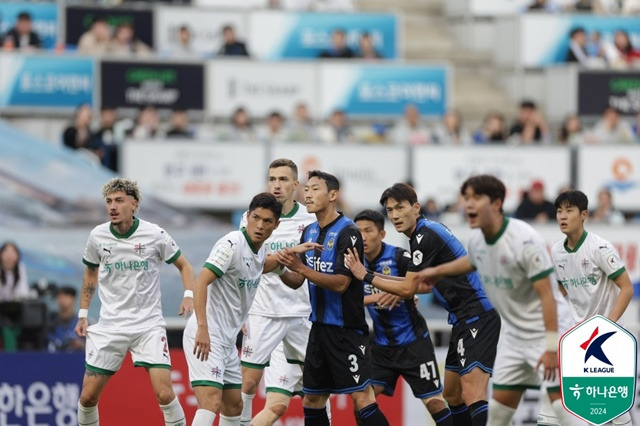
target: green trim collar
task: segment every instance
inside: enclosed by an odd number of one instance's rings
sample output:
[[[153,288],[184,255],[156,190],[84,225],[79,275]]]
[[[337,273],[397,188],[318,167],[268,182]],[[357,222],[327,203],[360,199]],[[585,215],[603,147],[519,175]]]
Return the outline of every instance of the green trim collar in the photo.
[[[113,235],[114,236],[119,239],[126,239],[130,237],[137,229],[139,226],[139,219],[135,217],[134,216],[134,220],[133,224],[129,230],[124,234],[122,234],[118,233],[112,223],[111,223],[109,227],[110,231]]]
[[[291,211],[287,214],[281,214],[280,219],[286,218],[290,218],[294,216],[298,211],[300,206],[298,202],[294,201],[294,206]]]
[[[249,237],[246,231],[246,228],[244,227],[243,226],[240,230],[244,236],[249,246],[254,254],[257,254],[258,252],[253,243]]]
[[[496,243],[504,233],[507,227],[509,222],[509,218],[505,215],[504,217],[503,215],[503,222],[497,234],[493,237],[489,239],[488,240],[485,236],[485,240],[488,245],[492,245]]]
[[[578,242],[574,248],[570,249],[568,246],[568,238],[566,238],[564,242],[564,246],[565,250],[569,253],[574,253],[578,251],[581,246],[584,242],[588,234],[589,233],[585,230],[584,230]]]

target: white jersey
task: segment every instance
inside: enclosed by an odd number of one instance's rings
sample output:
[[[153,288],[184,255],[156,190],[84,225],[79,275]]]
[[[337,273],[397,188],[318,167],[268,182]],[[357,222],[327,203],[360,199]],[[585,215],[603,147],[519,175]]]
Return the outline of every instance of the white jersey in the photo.
[[[204,266],[212,271],[218,277],[207,287],[207,298],[206,315],[211,344],[229,347],[235,347],[236,339],[253,301],[259,285],[266,257],[266,249],[264,245],[256,251],[244,229],[237,231],[232,231],[216,242]],[[192,315],[189,319],[185,328],[184,334],[191,337],[195,337],[197,329],[196,315]]]
[[[624,272],[625,268],[616,249],[607,241],[595,234],[584,231],[575,248],[572,250],[566,247],[566,239],[558,242],[553,246],[552,256],[555,266],[557,279],[567,292],[570,306],[574,321],[579,323],[597,314],[606,316],[612,311],[619,293],[619,288],[612,281]]]
[[[306,284],[295,290],[285,285],[277,274],[272,272],[263,275],[254,303],[250,310],[250,314],[271,317],[308,317],[311,312],[308,287]],[[279,225],[264,243],[268,254],[299,244],[302,232],[306,226],[316,221],[315,215],[308,213],[305,207],[296,202],[292,211],[286,215],[281,215]],[[246,226],[247,211],[242,217],[241,226]]]
[[[505,217],[503,224],[498,234],[490,241],[486,241],[481,230],[474,230],[469,240],[469,254],[471,262],[480,274],[485,292],[503,320],[504,332],[523,340],[544,339],[545,331],[541,301],[537,292],[533,287],[533,282],[553,274],[553,265],[542,238],[529,224],[517,219]],[[552,290],[557,303],[557,312],[559,327],[563,317],[567,322],[569,313],[566,301],[561,295],[552,277]]]
[[[180,257],[180,250],[169,234],[157,225],[134,217],[133,227],[125,234],[119,234],[109,222],[97,226],[91,232],[84,252],[83,261],[87,266],[99,267],[98,282],[98,292],[101,303],[100,316],[98,324],[103,328],[117,331],[134,332],[151,328],[156,325],[165,325],[161,304],[161,293],[159,276],[161,261],[172,263]]]

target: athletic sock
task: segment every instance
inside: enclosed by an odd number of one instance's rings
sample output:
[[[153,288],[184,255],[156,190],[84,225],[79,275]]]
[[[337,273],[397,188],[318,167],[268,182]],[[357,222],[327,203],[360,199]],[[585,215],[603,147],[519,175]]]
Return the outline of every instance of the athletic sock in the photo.
[[[365,426],[389,426],[388,421],[384,415],[381,410],[379,410],[378,404],[374,402],[360,410],[360,415]]]
[[[212,426],[215,419],[216,415],[215,413],[204,409],[198,409],[196,412],[193,420],[191,426]]]
[[[241,417],[240,415],[236,416],[226,416],[222,414],[220,416],[219,426],[238,426],[240,425]]]
[[[561,399],[557,399],[551,403],[551,406],[558,419],[560,424],[564,426],[572,426],[583,425],[585,424],[566,410],[563,405]]]
[[[612,424],[617,426],[618,425],[632,425],[632,419],[629,413],[630,412],[627,412],[618,417],[612,421]]]
[[[249,426],[252,418],[252,402],[256,394],[247,394],[241,391],[241,396],[243,404],[243,408],[242,410],[240,424],[243,426]]]
[[[437,413],[431,415],[437,426],[453,426],[453,418],[451,412],[449,408],[445,408]]]
[[[159,405],[163,413],[165,421],[165,426],[186,426],[186,420],[184,412],[176,396],[173,401],[166,405]]]
[[[454,426],[468,426],[472,425],[472,421],[470,413],[468,407],[463,403],[459,405],[450,405],[449,408],[451,412]]]
[[[473,426],[483,426],[487,425],[488,415],[488,402],[485,400],[477,401],[469,406],[469,410]]]
[[[329,420],[327,414],[326,407],[318,408],[303,407],[304,412],[304,416],[305,426],[330,426]]]
[[[93,407],[83,407],[78,401],[78,409],[77,418],[79,426],[88,426],[86,425],[95,426],[99,426],[99,416],[98,409],[97,405]]]
[[[489,403],[488,418],[488,424],[492,426],[511,426],[511,420],[516,411],[516,409],[507,406],[499,402],[492,398]]]

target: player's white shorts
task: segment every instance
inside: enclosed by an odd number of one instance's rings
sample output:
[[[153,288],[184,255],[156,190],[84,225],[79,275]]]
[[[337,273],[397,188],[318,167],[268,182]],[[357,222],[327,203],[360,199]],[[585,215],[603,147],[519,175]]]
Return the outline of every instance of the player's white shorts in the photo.
[[[295,394],[302,395],[302,379],[303,373],[300,365],[287,362],[283,349],[283,343],[281,342],[272,353],[270,360],[270,365],[266,368],[264,373],[266,392],[278,392],[290,396]]]
[[[193,350],[195,342],[194,337],[183,334],[183,347],[188,367],[191,386],[211,386],[223,389],[241,389],[242,377],[238,352],[235,347],[228,347],[211,344],[207,361],[202,361],[193,354]]]
[[[111,375],[118,371],[126,355],[127,351],[131,351],[134,367],[161,368],[171,369],[170,354],[167,343],[166,331],[164,326],[157,326],[148,330],[128,333],[108,331],[96,324],[88,327],[86,342],[86,353],[85,360],[87,369],[103,374]]]
[[[306,350],[311,323],[306,317],[294,317],[274,318],[256,315],[248,315],[245,324],[248,333],[244,336],[241,354],[243,366],[251,368],[262,369],[269,365],[271,354],[281,341],[283,344],[283,351],[286,359],[291,363],[304,364]]]

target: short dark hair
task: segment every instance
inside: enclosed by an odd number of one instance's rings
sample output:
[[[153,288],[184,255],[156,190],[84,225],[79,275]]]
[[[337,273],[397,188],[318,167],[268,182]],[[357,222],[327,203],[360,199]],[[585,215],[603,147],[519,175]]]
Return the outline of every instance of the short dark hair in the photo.
[[[344,35],[346,35],[346,30],[344,28],[340,27],[335,27],[332,32],[335,33],[340,33]]]
[[[227,24],[222,27],[222,32],[231,31],[235,30],[231,24]]]
[[[27,20],[31,21],[32,19],[31,15],[30,13],[26,11],[21,11],[17,16],[17,20]]]
[[[273,194],[267,192],[263,192],[258,194],[254,196],[249,206],[249,212],[251,212],[258,208],[264,208],[270,210],[274,213],[276,220],[279,220],[282,212],[282,205],[276,198]]]
[[[297,166],[292,160],[284,158],[280,158],[272,161],[269,166],[269,170],[274,168],[283,167],[288,167],[293,171],[294,177],[297,181],[298,177],[298,170]]]
[[[572,38],[577,34],[581,33],[585,33],[585,29],[582,27],[577,27],[573,29],[572,29],[570,33],[570,37]]]
[[[98,15],[93,19],[92,24],[93,25],[97,23],[103,23],[108,24],[108,22],[105,16],[103,15]]]
[[[520,104],[520,108],[536,109],[537,108],[535,102],[534,102],[530,100],[523,100]]]
[[[268,118],[279,118],[283,119],[284,118],[282,114],[280,112],[276,111],[272,111],[269,115]]]
[[[326,184],[329,191],[334,190],[339,191],[340,187],[339,180],[333,175],[322,171],[316,170],[312,170],[308,172],[308,179],[311,179],[312,177],[316,177],[321,180],[325,181]]]
[[[577,207],[580,211],[580,212],[588,210],[588,197],[581,191],[573,189],[570,189],[559,194],[554,203],[557,210],[563,206],[570,206]]]
[[[386,207],[386,203],[389,198],[393,198],[395,200],[400,202],[404,201],[408,201],[412,205],[418,202],[417,194],[413,188],[409,185],[405,183],[395,183],[394,185],[387,189],[382,193],[379,203],[384,207]]]
[[[470,177],[464,181],[460,189],[460,194],[464,195],[468,187],[470,187],[476,195],[488,195],[491,201],[500,200],[504,203],[506,192],[505,185],[496,176],[485,174]]]
[[[354,222],[359,222],[357,221],[365,220],[373,222],[380,231],[384,230],[385,219],[383,215],[379,211],[368,209],[366,209],[357,214],[354,219]]]
[[[73,297],[77,297],[77,291],[74,287],[68,286],[63,286],[57,289],[56,295],[63,294],[68,295]]]

